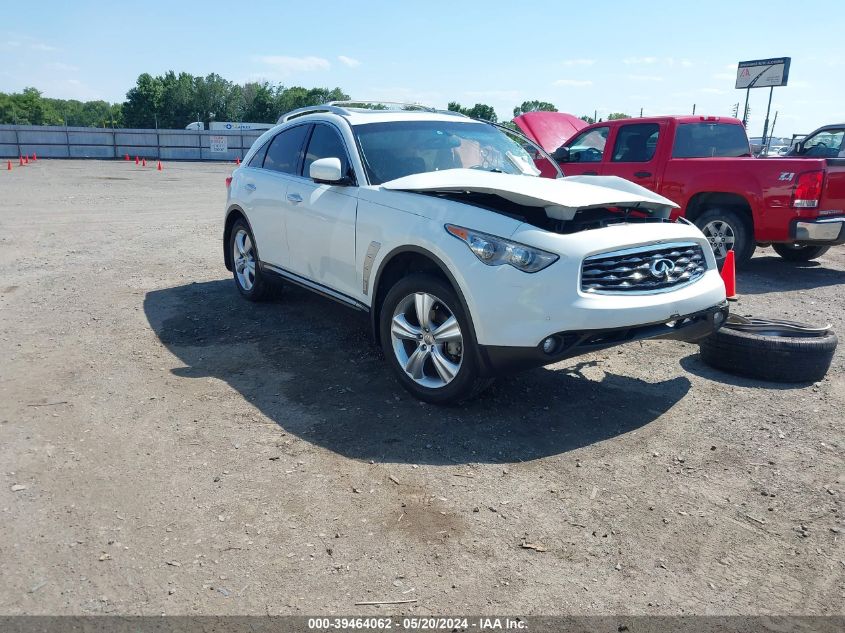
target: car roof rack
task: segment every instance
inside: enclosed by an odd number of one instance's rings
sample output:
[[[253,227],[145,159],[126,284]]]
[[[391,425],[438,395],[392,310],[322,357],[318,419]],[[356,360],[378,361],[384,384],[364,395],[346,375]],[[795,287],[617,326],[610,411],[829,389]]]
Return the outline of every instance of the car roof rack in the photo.
[[[448,110],[442,110],[416,103],[410,103],[375,100],[345,100],[343,101],[334,101],[320,105],[307,106],[290,111],[279,117],[277,124],[285,123],[295,118],[309,114],[320,113],[330,113],[345,117],[355,112],[416,111],[468,118],[465,114]]]

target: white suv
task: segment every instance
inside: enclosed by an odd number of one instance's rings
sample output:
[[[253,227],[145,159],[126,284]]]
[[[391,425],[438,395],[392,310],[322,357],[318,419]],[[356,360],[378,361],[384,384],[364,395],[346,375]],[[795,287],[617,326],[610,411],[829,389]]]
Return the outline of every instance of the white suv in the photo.
[[[587,352],[645,338],[696,340],[719,328],[727,315],[724,287],[708,242],[696,227],[684,221],[670,222],[671,201],[616,177],[538,177],[558,168],[541,149],[509,130],[451,112],[360,103],[331,104],[290,112],[257,140],[229,181],[224,230],[224,256],[239,292],[250,301],[268,297],[274,278],[297,284],[371,315],[373,334],[404,387],[420,399],[435,403],[457,402],[479,392],[499,373],[554,363]]]

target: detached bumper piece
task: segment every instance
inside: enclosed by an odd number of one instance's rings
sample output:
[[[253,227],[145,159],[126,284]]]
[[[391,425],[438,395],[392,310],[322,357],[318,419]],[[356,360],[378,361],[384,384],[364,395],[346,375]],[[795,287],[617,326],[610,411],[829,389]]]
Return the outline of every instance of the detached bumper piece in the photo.
[[[821,245],[836,245],[845,243],[845,217],[836,217],[814,220],[809,220],[805,221],[801,220],[794,221],[792,231],[792,235],[796,243],[809,243]]]
[[[551,364],[570,358],[638,340],[655,339],[696,342],[715,332],[726,322],[729,312],[727,301],[705,310],[675,318],[669,321],[622,328],[560,332],[549,336],[535,347],[480,346],[481,361],[487,375],[497,375]]]

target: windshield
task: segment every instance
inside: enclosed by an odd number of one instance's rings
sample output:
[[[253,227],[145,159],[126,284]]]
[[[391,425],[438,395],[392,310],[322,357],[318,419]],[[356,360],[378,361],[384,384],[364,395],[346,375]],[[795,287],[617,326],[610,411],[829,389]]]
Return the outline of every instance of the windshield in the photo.
[[[520,144],[492,125],[478,122],[454,121],[398,121],[354,125],[353,130],[360,148],[363,161],[370,183],[376,185],[408,175],[457,168],[469,168],[513,174],[538,175],[540,171],[535,167],[533,159]]]
[[[690,124],[680,124],[677,129],[673,150],[673,158],[741,157],[751,155],[749,144],[744,128],[737,124],[709,123],[692,123]]]

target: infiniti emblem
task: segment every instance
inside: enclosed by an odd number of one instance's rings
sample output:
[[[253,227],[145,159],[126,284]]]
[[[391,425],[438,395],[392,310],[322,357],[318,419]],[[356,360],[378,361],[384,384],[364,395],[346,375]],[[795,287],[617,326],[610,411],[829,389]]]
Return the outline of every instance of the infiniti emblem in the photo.
[[[667,279],[674,270],[675,268],[675,264],[672,260],[664,258],[653,260],[650,265],[649,269],[652,276],[658,279]]]

